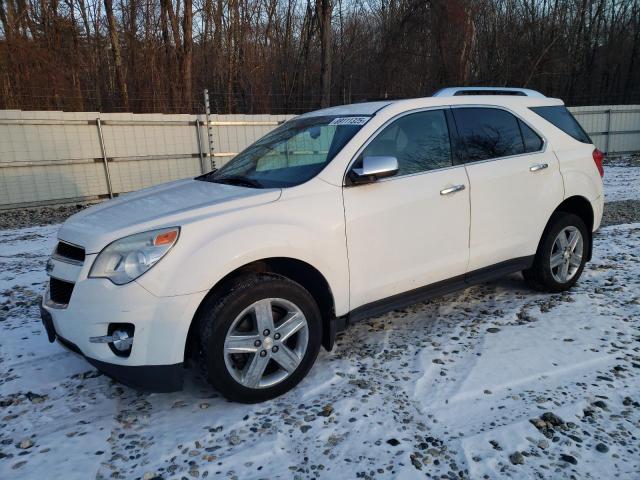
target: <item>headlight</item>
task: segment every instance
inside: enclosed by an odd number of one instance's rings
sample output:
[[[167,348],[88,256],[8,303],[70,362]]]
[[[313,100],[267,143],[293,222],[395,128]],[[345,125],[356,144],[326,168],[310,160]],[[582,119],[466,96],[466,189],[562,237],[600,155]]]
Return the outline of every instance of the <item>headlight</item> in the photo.
[[[120,285],[128,283],[139,277],[159,261],[172,247],[177,241],[180,229],[176,226],[132,235],[115,241],[103,249],[95,260],[89,273],[89,277],[98,278],[108,278],[115,284]]]

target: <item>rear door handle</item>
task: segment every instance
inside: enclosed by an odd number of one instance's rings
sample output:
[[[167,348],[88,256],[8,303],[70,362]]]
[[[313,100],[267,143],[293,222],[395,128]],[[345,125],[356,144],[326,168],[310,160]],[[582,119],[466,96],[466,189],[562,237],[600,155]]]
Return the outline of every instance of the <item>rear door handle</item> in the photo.
[[[440,191],[441,196],[442,195],[446,195],[461,191],[465,189],[465,185],[463,184],[459,184],[461,185],[455,185],[451,187],[446,188]]]
[[[546,163],[538,163],[540,164],[535,164],[530,167],[530,171],[533,172],[534,172],[548,168],[548,164]]]

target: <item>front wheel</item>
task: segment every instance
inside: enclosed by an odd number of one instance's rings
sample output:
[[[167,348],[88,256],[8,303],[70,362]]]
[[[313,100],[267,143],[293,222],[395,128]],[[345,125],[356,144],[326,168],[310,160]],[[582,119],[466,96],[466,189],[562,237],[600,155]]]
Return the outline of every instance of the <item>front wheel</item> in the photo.
[[[247,403],[256,403],[276,397],[291,389],[301,381],[312,366],[318,354],[321,342],[321,317],[316,302],[306,289],[289,279],[274,275],[260,274],[245,277],[239,280],[227,295],[221,298],[213,299],[201,309],[201,345],[205,369],[209,380],[223,395],[231,400]]]
[[[584,268],[590,240],[590,235],[582,219],[576,215],[564,212],[556,212],[552,216],[543,236],[532,267],[527,270],[523,271],[523,276],[532,287],[540,290],[552,292],[559,292],[567,290],[576,283]]]

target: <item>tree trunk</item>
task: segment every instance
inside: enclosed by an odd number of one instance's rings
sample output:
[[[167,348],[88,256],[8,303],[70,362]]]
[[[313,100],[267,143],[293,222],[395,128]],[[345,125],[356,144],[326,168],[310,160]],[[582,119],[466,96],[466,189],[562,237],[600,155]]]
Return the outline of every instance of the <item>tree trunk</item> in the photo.
[[[5,42],[4,49],[6,57],[6,69],[2,69],[2,95],[4,98],[4,105],[0,101],[1,108],[15,108],[20,105],[14,101],[14,91],[12,84],[18,85],[16,68],[14,67],[13,56],[13,29],[12,4],[8,1],[8,10],[5,10],[4,1],[0,0],[0,20],[5,36]]]
[[[216,114],[222,109],[226,107],[225,96],[216,94],[216,92],[221,92],[223,88],[224,78],[224,61],[223,38],[223,15],[224,7],[223,0],[217,0],[215,8],[214,19],[213,46],[212,56],[214,57],[213,69],[214,87],[213,97],[214,109]]]
[[[139,97],[141,96],[136,94],[139,90],[138,60],[137,49],[137,38],[136,36],[138,28],[137,21],[137,13],[138,7],[137,0],[129,0],[129,21],[128,32],[126,32],[126,39],[128,51],[128,72],[132,90],[134,92],[134,96]],[[137,99],[132,102],[138,111],[143,100]]]
[[[333,5],[331,0],[316,0],[316,14],[318,18],[318,22],[319,26],[321,43],[321,99],[320,104],[323,108],[328,107],[331,103],[331,73],[332,51],[332,27],[331,22]]]
[[[192,4],[192,0],[184,0],[183,25],[183,51],[182,55],[183,85],[183,101],[187,110],[185,113],[194,113],[192,107],[193,102],[192,93],[192,57],[193,53],[192,30],[192,21],[193,17]]]
[[[166,68],[164,76],[164,81],[168,83],[169,99],[169,104],[166,108],[173,112],[177,111],[177,106],[179,102],[177,86],[176,69],[177,62],[175,45],[172,46],[169,26],[173,32],[174,40],[177,33],[173,27],[174,23],[174,19],[172,7],[169,0],[161,0],[161,29],[165,52]]]
[[[123,69],[120,46],[118,32],[116,26],[115,18],[113,12],[112,0],[104,0],[104,4],[108,22],[110,39],[112,46],[112,51],[116,74],[117,80],[119,86],[122,103],[122,106],[125,110],[129,110],[129,100],[125,75]]]
[[[182,62],[182,56],[180,32],[178,16],[179,6],[178,2],[176,10],[174,13],[172,0],[161,0],[161,7],[166,17],[173,36],[173,46],[170,45],[168,37],[165,37],[166,48],[171,50],[171,55],[168,59],[169,64],[167,73],[173,98],[173,103],[172,108],[174,112],[180,111],[182,100],[181,89],[177,89],[180,84],[181,78],[180,74]]]

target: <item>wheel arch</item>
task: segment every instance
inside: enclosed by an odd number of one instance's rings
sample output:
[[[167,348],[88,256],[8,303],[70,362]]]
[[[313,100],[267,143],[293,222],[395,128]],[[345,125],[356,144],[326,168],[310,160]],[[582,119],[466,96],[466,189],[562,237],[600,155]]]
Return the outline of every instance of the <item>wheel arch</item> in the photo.
[[[211,288],[198,307],[191,321],[187,336],[184,355],[186,359],[197,353],[199,329],[197,319],[202,308],[212,296],[219,297],[223,296],[231,290],[236,280],[245,275],[255,273],[268,273],[283,276],[299,284],[309,292],[318,304],[323,321],[322,336],[322,344],[327,351],[332,349],[335,338],[335,302],[333,293],[327,280],[320,271],[308,263],[298,259],[287,257],[272,257],[254,261],[237,268],[222,278]]]
[[[587,244],[587,252],[586,259],[587,261],[591,260],[592,252],[592,242],[594,219],[594,211],[592,206],[588,199],[582,196],[575,195],[565,199],[552,213],[563,212],[575,214],[582,219],[587,227],[589,238]],[[545,232],[548,227],[549,222],[545,227]],[[544,238],[544,234],[543,234],[540,241]]]

